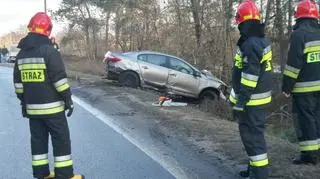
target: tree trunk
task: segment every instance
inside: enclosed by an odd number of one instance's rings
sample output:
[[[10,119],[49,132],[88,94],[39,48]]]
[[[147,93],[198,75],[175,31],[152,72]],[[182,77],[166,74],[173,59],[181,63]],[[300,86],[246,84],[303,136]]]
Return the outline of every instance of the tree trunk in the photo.
[[[112,12],[108,11],[106,16],[106,20],[105,29],[106,30],[105,33],[105,42],[106,48],[109,48],[109,24],[111,13]]]
[[[269,26],[270,20],[270,16],[274,0],[269,0],[267,1],[266,14],[264,22],[267,28],[268,24]]]
[[[194,21],[195,35],[197,44],[197,48],[199,49],[201,44],[201,25],[199,15],[199,8],[200,10],[199,6],[200,6],[199,0],[191,0],[191,3],[192,13]]]

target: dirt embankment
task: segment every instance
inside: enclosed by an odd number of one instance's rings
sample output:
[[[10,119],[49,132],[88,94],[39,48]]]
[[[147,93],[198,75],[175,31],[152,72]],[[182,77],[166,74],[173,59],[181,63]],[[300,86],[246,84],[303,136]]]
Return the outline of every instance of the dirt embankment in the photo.
[[[103,80],[99,77],[92,78],[88,77],[83,77],[83,73],[79,73],[80,78],[79,80],[83,86],[89,85],[90,87],[102,89],[106,93],[99,96],[92,95],[96,98],[111,97],[115,97],[124,104],[129,106],[136,111],[156,116],[158,116],[159,121],[159,128],[164,135],[162,136],[174,137],[184,142],[209,160],[213,156],[217,156],[218,153],[221,158],[221,162],[228,162],[233,166],[246,165],[247,161],[247,157],[240,139],[237,123],[234,121],[229,121],[215,115],[216,110],[209,112],[202,112],[197,104],[192,104],[182,108],[176,108],[168,107],[160,108],[152,106],[151,103],[158,99],[160,93],[148,90],[122,88],[107,80]],[[300,166],[292,165],[291,161],[298,153],[298,148],[297,144],[289,142],[288,138],[284,136],[288,129],[284,128],[290,126],[290,135],[292,135],[292,122],[279,117],[279,121],[275,121],[278,115],[273,116],[271,116],[267,126],[267,133],[266,138],[268,146],[268,152],[270,160],[270,178],[283,178],[306,179],[313,179],[320,178],[319,164],[316,166]],[[77,65],[78,61],[67,62],[67,67],[72,66],[72,70],[80,71],[78,70],[85,68],[84,75],[96,67],[88,66],[92,63],[85,65],[82,63]],[[271,105],[270,110],[275,111],[283,104],[289,103],[289,101],[275,96],[281,104],[276,107]],[[97,66],[102,73],[98,73],[100,76],[103,72],[104,66],[99,65]],[[227,111],[219,110],[217,111],[224,112],[226,116],[230,116]],[[82,67],[75,67],[79,65]],[[219,108],[218,105],[215,109]]]

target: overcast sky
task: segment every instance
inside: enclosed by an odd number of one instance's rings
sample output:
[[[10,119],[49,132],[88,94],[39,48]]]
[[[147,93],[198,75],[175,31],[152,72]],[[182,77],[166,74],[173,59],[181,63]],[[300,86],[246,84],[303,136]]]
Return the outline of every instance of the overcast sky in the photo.
[[[27,25],[31,17],[37,12],[44,11],[44,0],[1,0],[0,17],[0,36],[13,30],[17,28],[21,25]],[[48,9],[52,9],[54,10],[58,8],[59,4],[62,0],[47,0],[47,5]],[[54,23],[53,34],[54,34],[61,29],[61,25],[56,22],[52,22]]]

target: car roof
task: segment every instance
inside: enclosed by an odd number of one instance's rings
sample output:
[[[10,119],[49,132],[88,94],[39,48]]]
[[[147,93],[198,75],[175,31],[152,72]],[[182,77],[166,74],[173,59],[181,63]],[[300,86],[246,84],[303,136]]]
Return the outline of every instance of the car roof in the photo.
[[[151,54],[162,55],[171,57],[176,58],[180,60],[186,61],[185,60],[179,57],[172,55],[164,53],[153,51],[149,51],[145,50],[143,51],[136,51],[123,53],[123,55],[134,55],[147,54]]]

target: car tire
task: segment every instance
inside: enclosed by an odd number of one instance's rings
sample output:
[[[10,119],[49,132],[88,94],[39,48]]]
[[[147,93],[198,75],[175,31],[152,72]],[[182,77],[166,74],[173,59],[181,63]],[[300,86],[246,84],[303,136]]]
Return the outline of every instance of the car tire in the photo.
[[[199,105],[200,109],[206,112],[208,112],[212,110],[213,110],[213,107],[214,109],[217,102],[219,99],[218,95],[217,94],[214,90],[209,89],[204,91],[200,94],[199,98],[200,102]]]
[[[123,86],[127,87],[136,88],[139,86],[139,77],[136,73],[129,71],[125,72],[124,72],[119,75],[119,83]]]

